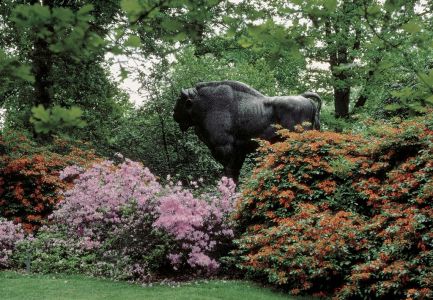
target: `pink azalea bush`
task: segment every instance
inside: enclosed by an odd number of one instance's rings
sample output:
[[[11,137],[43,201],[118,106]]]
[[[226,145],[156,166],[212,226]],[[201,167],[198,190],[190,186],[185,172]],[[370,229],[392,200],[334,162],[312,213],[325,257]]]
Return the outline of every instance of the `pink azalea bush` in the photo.
[[[161,198],[156,209],[158,217],[154,224],[155,227],[163,229],[172,235],[177,242],[177,248],[172,250],[168,257],[172,265],[176,270],[183,263],[188,265],[193,268],[203,268],[210,272],[217,270],[219,267],[219,262],[209,254],[218,248],[224,239],[226,244],[234,236],[228,218],[229,214],[233,211],[234,205],[235,186],[232,180],[223,177],[218,185],[218,196],[209,196],[206,200],[195,198],[191,192],[180,187],[171,189],[169,193]]]
[[[218,184],[217,191],[212,194],[202,194],[197,197],[190,191],[179,185],[161,185],[150,171],[137,162],[127,160],[116,166],[111,160],[100,163],[87,170],[69,166],[59,175],[65,180],[74,180],[74,187],[66,192],[64,199],[50,217],[51,225],[41,228],[38,238],[25,246],[33,252],[32,266],[35,271],[48,272],[78,272],[121,279],[149,279],[170,269],[185,274],[210,274],[218,271],[220,265],[219,258],[228,252],[233,236],[229,215],[234,210],[235,190],[234,182],[224,177]]]
[[[8,268],[11,264],[11,257],[15,249],[16,244],[24,240],[25,236],[24,231],[20,224],[15,224],[11,221],[8,221],[4,219],[0,219],[0,268]]]
[[[161,192],[161,187],[153,174],[139,163],[128,161],[116,167],[110,160],[95,165],[90,169],[80,174],[73,188],[65,192],[65,199],[51,217],[54,224],[67,226],[70,234],[85,239],[86,248],[92,249],[99,246],[109,235],[113,234],[112,230],[119,230],[120,227],[128,222],[128,217],[123,211],[128,207],[134,207],[138,213],[146,214],[151,213],[157,194]],[[67,177],[76,175],[68,167]],[[64,172],[59,176],[66,179]],[[74,171],[80,172],[79,168]]]

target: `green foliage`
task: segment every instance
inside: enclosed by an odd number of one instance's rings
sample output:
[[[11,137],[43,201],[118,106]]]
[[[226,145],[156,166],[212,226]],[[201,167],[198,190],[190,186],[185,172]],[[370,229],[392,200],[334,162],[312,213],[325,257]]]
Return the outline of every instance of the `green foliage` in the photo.
[[[329,164],[335,175],[340,178],[345,179],[349,178],[352,174],[352,172],[356,166],[356,164],[342,156],[339,156],[334,159],[330,160]]]
[[[410,115],[414,115],[425,114],[433,104],[433,93],[432,89],[433,85],[433,69],[427,74],[418,74],[423,81],[416,84],[412,87],[405,87],[399,90],[393,91],[392,90],[391,95],[398,99],[399,101],[386,106],[385,109],[393,111],[399,110],[403,110],[407,111]]]
[[[130,0],[122,0],[120,4],[123,11],[127,17],[129,22],[129,29],[137,30],[142,43],[142,51],[150,50],[155,54],[159,55],[157,49],[170,48],[171,43],[192,41],[200,43],[204,38],[204,33],[209,31],[207,23],[212,20],[217,19],[220,15],[224,13],[222,5],[226,1],[216,0],[204,0],[199,2],[191,0],[180,0],[158,1],[152,0],[148,1]]]
[[[118,0],[73,2],[39,2],[32,5],[7,0],[1,7],[0,12],[3,28],[0,48],[14,55],[13,64],[3,72],[15,73],[25,81],[13,79],[7,86],[0,85],[3,96],[1,100],[2,107],[6,109],[5,128],[21,128],[40,133],[68,134],[72,137],[81,138],[94,142],[101,152],[106,152],[108,147],[107,127],[115,124],[130,106],[125,105],[127,99],[109,78],[108,73],[101,64],[105,54],[107,43],[105,39],[107,25],[113,21],[112,17],[119,12]],[[87,128],[83,128],[87,122]],[[4,68],[0,67],[1,73]]]
[[[119,280],[132,280],[141,277],[151,276],[148,272],[157,270],[161,265],[170,249],[171,241],[168,235],[156,230],[152,230],[151,218],[140,218],[140,226],[135,229],[140,233],[133,233],[129,231],[119,229],[114,237],[106,240],[100,250],[88,249],[82,245],[89,241],[84,239],[78,240],[71,240],[67,228],[59,228],[52,230],[45,228],[38,233],[37,238],[20,242],[17,246],[13,259],[15,266],[21,268],[26,265],[26,261],[30,259],[32,272],[46,274],[54,273],[75,274],[81,274],[104,277]],[[132,233],[134,234],[135,244],[130,246]],[[140,249],[141,253],[132,253],[133,249]],[[129,251],[120,256],[119,251]],[[134,261],[141,263],[134,266]]]
[[[125,121],[124,117],[131,113],[132,105],[128,105],[126,95],[118,89],[105,70],[109,65],[103,64],[104,55],[110,51],[114,54],[128,54],[132,51],[138,51],[146,56],[152,53],[159,55],[159,49],[167,49],[173,42],[189,39],[202,39],[206,22],[217,14],[220,1],[211,0],[198,3],[194,1],[122,1],[114,0],[106,1],[56,2],[44,1],[31,5],[8,0],[0,5],[0,13],[4,26],[0,48],[16,54],[17,58],[13,64],[8,63],[6,68],[0,65],[0,72],[16,74],[11,80],[15,81],[17,76],[32,82],[22,83],[22,88],[3,82],[8,92],[0,102],[7,108],[5,127],[19,127],[30,128],[33,124],[37,133],[54,132],[58,134],[66,130],[71,136],[92,141],[101,153],[107,154],[112,152],[112,141],[111,132]],[[83,129],[84,122],[79,121],[76,108],[68,113],[63,108],[77,106],[83,113],[81,119],[87,123],[87,127]],[[128,75],[128,70],[121,68],[121,76],[124,80]],[[43,104],[45,111],[35,106]]]
[[[11,90],[17,83],[22,81],[26,82],[33,83],[35,79],[31,72],[29,65],[23,65],[19,63],[18,59],[7,54],[4,50],[0,48],[0,75],[2,79],[0,86],[0,90],[6,92]],[[1,97],[0,99],[0,105],[4,101]]]
[[[387,1],[383,2],[371,1],[271,1],[268,6],[263,6],[260,1],[243,1],[237,14],[243,19],[231,26],[230,34],[237,37],[240,45],[247,48],[257,49],[268,47],[277,51],[292,51],[294,55],[301,55],[309,61],[309,70],[303,76],[303,82],[313,90],[322,90],[321,95],[332,96],[335,116],[347,118],[350,114],[362,112],[369,113],[373,112],[378,117],[383,116],[381,112],[385,106],[383,100],[386,96],[388,87],[410,76],[415,79],[426,93],[421,98],[415,90],[410,101],[393,103],[390,109],[408,111],[407,116],[424,113],[430,104],[424,100],[431,95],[432,85],[427,78],[431,64],[431,53],[432,25],[428,5],[422,1]],[[316,68],[317,63],[328,63],[330,68]],[[272,55],[269,60],[278,60],[279,55]]]
[[[132,21],[136,21],[140,15],[143,11],[148,9],[151,8],[150,3],[150,1],[144,2],[143,0],[142,2],[138,0],[121,0],[121,7],[126,13],[130,19]]]
[[[141,41],[140,37],[135,35],[130,35],[124,44],[125,46],[134,47],[140,47],[141,45]]]
[[[61,234],[50,234],[45,232],[41,232],[35,241],[26,240],[18,244],[13,258],[15,266],[25,266],[27,261],[32,261],[31,267],[33,272],[44,273],[56,273],[61,272],[67,274],[83,272],[83,270],[90,269],[95,260],[95,254],[91,253],[82,253],[77,245],[62,243]]]
[[[81,109],[77,107],[72,107],[68,109],[61,107],[57,105],[50,109],[46,109],[41,105],[38,106],[31,109],[33,114],[29,121],[34,124],[35,130],[38,133],[54,133],[61,134],[68,129],[77,127],[82,128],[86,126],[86,122],[81,119],[83,113]]]
[[[18,30],[29,35],[34,39],[42,39],[48,43],[49,50],[55,53],[67,54],[70,58],[78,60],[87,58],[106,44],[104,40],[99,34],[92,30],[90,24],[95,20],[91,13],[95,7],[91,4],[85,5],[76,12],[69,8],[65,7],[55,7],[51,8],[38,4],[32,5],[19,5],[14,8],[11,19]]]

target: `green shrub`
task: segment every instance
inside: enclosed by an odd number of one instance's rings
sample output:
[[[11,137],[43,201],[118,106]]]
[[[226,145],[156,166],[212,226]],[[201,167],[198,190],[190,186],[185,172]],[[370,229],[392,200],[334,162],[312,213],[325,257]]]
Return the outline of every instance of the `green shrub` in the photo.
[[[251,179],[246,183],[236,216],[240,237],[235,241],[237,248],[233,253],[238,266],[252,276],[288,289],[292,294],[307,293],[344,299],[399,298],[414,298],[425,299],[433,296],[433,125],[432,118],[425,120],[418,119],[400,124],[399,128],[388,126],[375,126],[370,135],[366,136],[312,131],[297,133],[280,130],[283,141],[275,144],[264,143],[260,149],[262,157]]]

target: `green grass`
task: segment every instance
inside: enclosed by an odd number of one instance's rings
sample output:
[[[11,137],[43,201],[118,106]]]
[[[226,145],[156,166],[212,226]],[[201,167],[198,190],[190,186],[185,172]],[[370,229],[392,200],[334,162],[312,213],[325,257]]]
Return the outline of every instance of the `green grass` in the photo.
[[[40,299],[47,300],[78,299],[90,299],[95,300],[104,299],[127,300],[131,299],[162,300],[181,300],[186,299],[209,300],[213,299],[270,300],[309,299],[307,298],[291,297],[283,294],[274,292],[268,289],[260,287],[252,283],[241,281],[226,281],[220,280],[200,281],[183,283],[178,286],[161,285],[145,286],[123,282],[118,282],[82,276],[60,275],[37,275],[33,274],[29,275],[12,272],[0,272],[0,300],[10,300],[17,299],[21,300]]]

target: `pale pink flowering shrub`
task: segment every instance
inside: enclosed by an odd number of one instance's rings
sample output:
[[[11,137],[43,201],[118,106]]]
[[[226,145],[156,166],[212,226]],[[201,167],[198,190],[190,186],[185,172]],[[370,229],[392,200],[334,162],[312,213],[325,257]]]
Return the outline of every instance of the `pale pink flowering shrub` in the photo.
[[[52,221],[57,225],[62,224],[67,226],[70,234],[85,239],[85,243],[88,248],[98,247],[101,242],[121,226],[128,222],[128,217],[124,211],[127,207],[134,206],[138,213],[151,213],[152,200],[155,200],[155,195],[161,191],[161,187],[152,173],[137,162],[128,160],[116,167],[110,160],[96,165],[79,175],[73,188],[65,192],[65,199],[54,212],[51,217]]]
[[[79,174],[83,172],[83,168],[79,166],[73,165],[72,166],[68,166],[61,171],[59,175],[60,179],[64,180],[65,179],[70,178],[74,178],[78,176]]]
[[[25,236],[24,231],[20,224],[15,224],[11,221],[8,221],[4,219],[0,219],[0,268],[5,268],[10,267],[11,263],[10,259],[15,249],[16,244],[24,240]]]
[[[209,272],[213,272],[217,270],[220,264],[217,260],[219,251],[217,250],[223,246],[227,246],[233,237],[233,233],[229,219],[229,214],[234,210],[235,185],[233,181],[225,177],[218,183],[218,194],[213,196],[202,195],[202,199],[195,198],[191,192],[180,187],[174,188],[166,195],[160,199],[157,208],[158,217],[153,225],[160,228],[171,234],[177,242],[176,248],[172,250],[168,257],[175,270],[183,265],[187,265],[191,268],[203,269]]]
[[[145,280],[171,269],[190,274],[208,274],[216,271],[220,265],[219,258],[227,254],[233,235],[229,216],[234,208],[234,185],[232,181],[224,178],[220,181],[217,192],[213,195],[204,194],[197,197],[180,185],[161,186],[154,175],[139,163],[127,160],[117,166],[109,160],[98,164],[85,171],[74,167],[66,168],[61,175],[66,181],[73,177],[74,187],[63,194],[65,198],[50,217],[51,226],[41,228],[39,235],[28,247],[34,250],[33,261],[33,270],[44,272],[77,272],[120,279],[132,279]]]

